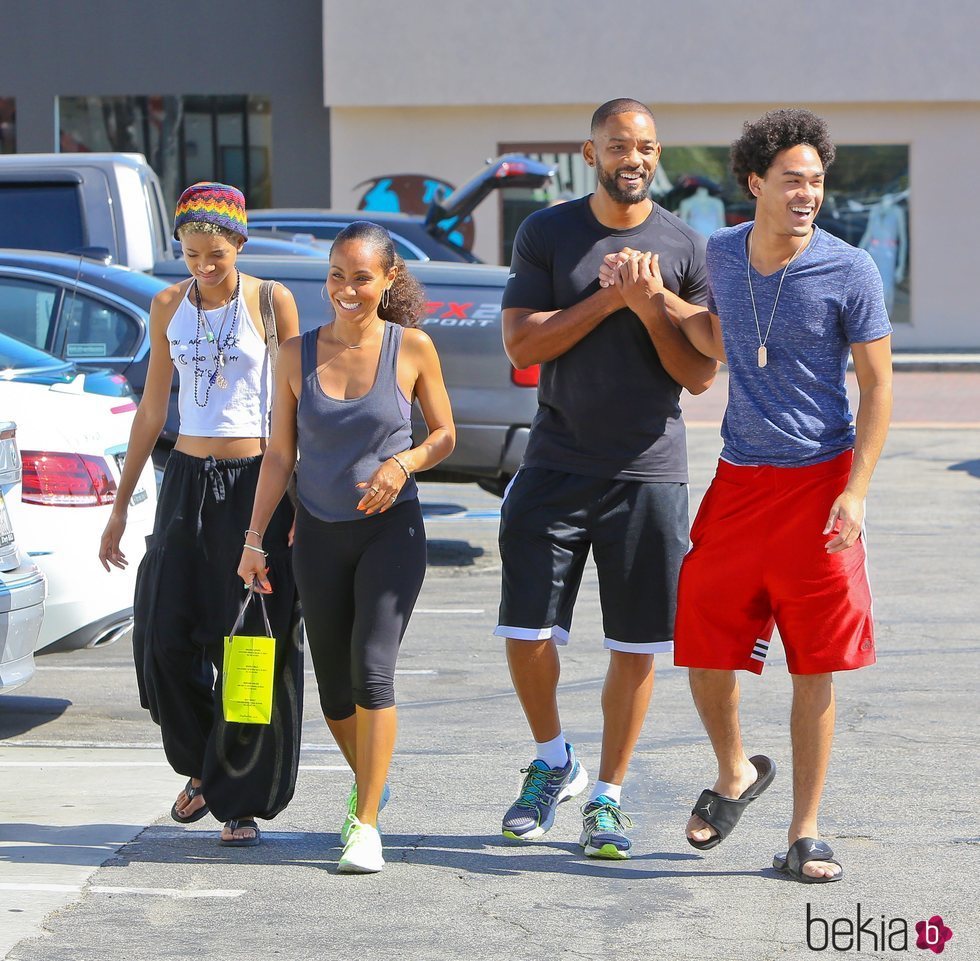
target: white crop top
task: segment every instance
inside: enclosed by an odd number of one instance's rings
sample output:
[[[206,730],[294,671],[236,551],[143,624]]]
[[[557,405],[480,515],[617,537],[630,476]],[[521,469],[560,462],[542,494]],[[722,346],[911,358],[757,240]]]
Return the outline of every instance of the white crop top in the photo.
[[[236,318],[234,300],[226,307],[203,311],[207,322],[202,324],[189,287],[167,328],[171,357],[179,375],[178,407],[181,433],[190,436],[219,437],[269,437],[272,372],[265,342],[251,320],[245,297],[241,295]]]

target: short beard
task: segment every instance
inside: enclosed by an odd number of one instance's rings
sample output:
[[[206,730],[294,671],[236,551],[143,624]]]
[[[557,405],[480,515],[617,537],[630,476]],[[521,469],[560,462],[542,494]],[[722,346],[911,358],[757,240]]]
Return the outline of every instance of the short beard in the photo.
[[[633,190],[625,190],[620,187],[616,178],[616,174],[610,176],[601,165],[597,163],[596,170],[599,183],[614,202],[626,205],[630,205],[640,203],[648,198],[650,188],[653,178],[652,173],[647,177]]]

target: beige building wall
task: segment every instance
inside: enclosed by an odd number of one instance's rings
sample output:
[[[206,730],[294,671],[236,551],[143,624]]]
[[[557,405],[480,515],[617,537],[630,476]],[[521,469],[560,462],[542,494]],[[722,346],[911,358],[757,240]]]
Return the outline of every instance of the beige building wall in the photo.
[[[359,32],[357,5],[325,0],[325,98],[332,115],[332,198],[337,208],[355,205],[354,185],[380,173],[425,173],[459,184],[504,142],[581,142],[596,104],[615,96],[633,96],[652,105],[664,144],[725,146],[740,133],[742,123],[775,106],[806,105],[826,117],[839,144],[908,144],[910,172],[910,261],[911,323],[896,327],[897,348],[980,348],[980,329],[971,304],[979,254],[972,226],[980,221],[980,193],[964,182],[963,172],[980,153],[980,61],[972,44],[980,18],[972,1],[946,0],[939,16],[923,16],[923,5],[902,0],[826,1],[820,5],[779,8],[758,0],[745,0],[737,7],[721,0],[646,5],[636,17],[603,13],[592,3],[576,0],[530,4],[514,0],[401,3],[377,0],[372,5],[371,57],[384,66],[369,72],[351,71],[346,38]],[[499,206],[489,199],[476,212],[476,253],[493,262],[499,249]]]

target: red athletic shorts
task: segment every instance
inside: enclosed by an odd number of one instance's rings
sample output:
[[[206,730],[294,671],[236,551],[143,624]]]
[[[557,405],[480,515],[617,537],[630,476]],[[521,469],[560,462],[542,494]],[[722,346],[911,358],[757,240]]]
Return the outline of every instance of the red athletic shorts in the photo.
[[[853,454],[849,450],[828,461],[798,468],[736,466],[722,460],[701,504],[691,532],[692,547],[684,560],[679,578],[674,659],[676,666],[762,672],[774,626],[778,627],[791,674],[815,674],[860,668],[875,662],[872,604],[863,534],[850,549],[828,555],[824,546],[831,536],[822,533],[832,504],[846,485]]]

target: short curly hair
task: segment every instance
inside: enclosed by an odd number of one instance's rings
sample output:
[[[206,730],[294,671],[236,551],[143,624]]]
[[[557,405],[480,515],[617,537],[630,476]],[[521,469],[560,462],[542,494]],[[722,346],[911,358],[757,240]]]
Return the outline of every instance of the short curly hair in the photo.
[[[181,241],[189,234],[195,233],[212,235],[221,237],[234,246],[246,241],[242,235],[223,226],[204,221],[190,221],[179,226],[177,233]]]
[[[802,108],[785,108],[769,111],[757,121],[744,123],[742,136],[731,144],[730,159],[733,175],[748,197],[753,197],[748,187],[749,174],[764,176],[778,154],[783,150],[801,145],[811,146],[818,154],[826,171],[834,161],[836,150],[825,121],[810,111]]]

